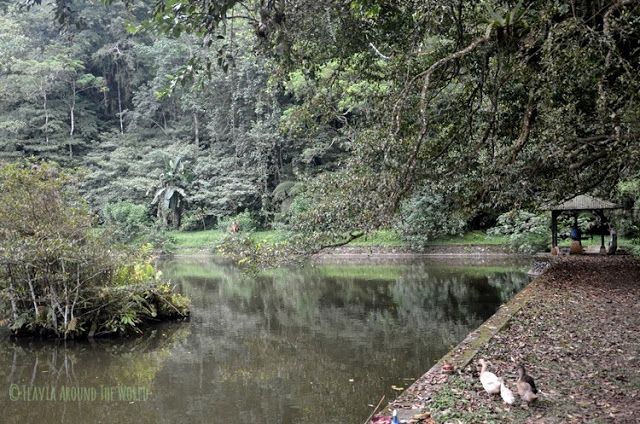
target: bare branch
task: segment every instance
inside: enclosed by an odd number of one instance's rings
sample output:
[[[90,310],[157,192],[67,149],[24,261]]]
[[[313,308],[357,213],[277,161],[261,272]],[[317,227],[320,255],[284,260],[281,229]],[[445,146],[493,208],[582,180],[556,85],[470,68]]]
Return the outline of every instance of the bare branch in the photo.
[[[392,58],[389,56],[387,56],[382,53],[376,48],[374,44],[370,42],[369,45],[374,51],[378,56],[384,60],[389,60]]]
[[[421,130],[412,152],[407,161],[406,167],[399,181],[400,186],[392,203],[395,209],[411,185],[418,155],[426,138],[429,128],[427,114],[429,104],[428,95],[431,85],[431,78],[435,72],[449,63],[462,58],[473,52],[478,48],[488,42],[491,38],[493,28],[490,24],[486,30],[484,35],[477,38],[464,48],[453,53],[435,62],[426,70],[420,73],[413,78],[405,88],[403,94],[396,105],[398,106],[405,96],[409,86],[411,86],[413,82],[422,77],[423,81],[420,97],[420,108]],[[399,133],[401,108],[395,108],[396,134]]]
[[[352,231],[347,239],[343,241],[327,245],[321,245],[318,251],[323,250],[329,248],[334,248],[343,246],[365,235],[365,232],[354,232]]]
[[[522,150],[525,146],[529,138],[530,131],[536,114],[537,106],[534,100],[534,91],[533,88],[530,92],[528,104],[524,114],[520,133],[516,141],[510,158],[509,163],[513,163],[516,159],[518,155]]]

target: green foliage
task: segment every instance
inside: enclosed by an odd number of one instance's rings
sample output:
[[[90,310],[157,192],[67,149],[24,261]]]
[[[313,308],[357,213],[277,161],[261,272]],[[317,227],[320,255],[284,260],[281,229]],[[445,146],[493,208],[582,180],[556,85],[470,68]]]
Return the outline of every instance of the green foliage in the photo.
[[[52,165],[23,163],[0,167],[0,291],[3,301],[0,306],[3,315],[8,317],[10,327],[14,333],[38,333],[63,338],[137,330],[141,323],[158,317],[157,308],[166,308],[165,303],[172,305],[173,312],[163,317],[185,317],[188,313],[184,298],[167,291],[152,267],[149,256],[150,248],[146,247],[135,254],[114,246],[104,231],[96,231],[93,227],[94,218],[85,203],[74,190],[75,181]]]
[[[360,246],[383,247],[403,247],[407,245],[401,236],[397,231],[388,229],[381,229],[368,234],[349,243],[349,246]]]
[[[302,251],[306,248],[313,252],[325,248],[343,244],[388,225],[390,220],[387,187],[384,183],[384,175],[372,175],[369,170],[354,166],[338,172],[322,174],[304,184],[304,190],[294,199],[289,214],[290,230],[295,233],[297,249]]]
[[[228,258],[237,265],[253,272],[257,272],[263,268],[286,264],[291,264],[302,259],[302,256],[290,256],[296,246],[288,241],[277,241],[265,239],[255,239],[249,234],[233,234],[228,235],[217,244],[214,249],[215,253]]]
[[[126,201],[122,201],[116,203],[108,204],[103,208],[103,212],[105,223],[115,228],[114,236],[119,240],[126,243],[136,240],[148,229],[151,224],[148,214],[147,208],[143,205],[139,205]]]
[[[239,231],[243,232],[248,233],[252,232],[258,229],[258,223],[253,214],[250,211],[246,210],[245,211],[232,216],[229,216],[221,218],[218,223],[218,230],[224,232],[229,232],[232,225],[236,222],[239,226]]]
[[[125,286],[103,291],[101,295],[102,299],[109,307],[101,311],[95,322],[100,322],[102,325],[96,325],[97,335],[113,333],[121,334],[135,332],[141,332],[141,324],[168,319],[183,318],[189,316],[189,300],[184,296],[175,292],[173,286],[166,283],[155,282],[139,285],[129,284]]]
[[[289,212],[296,197],[299,193],[303,191],[303,185],[299,182],[290,180],[286,180],[277,185],[272,192],[272,202],[275,204],[279,204],[279,213],[276,214],[274,221],[278,222],[279,220],[281,223]]]
[[[508,236],[490,234],[484,233],[486,232],[476,230],[464,233],[462,236],[456,236],[440,237],[431,241],[429,244],[438,245],[502,245],[506,244],[506,240]]]
[[[640,199],[640,178],[637,177],[626,180],[620,182],[617,187],[617,193],[619,197],[619,203],[626,209],[622,211],[614,211],[612,220],[619,235],[636,239],[640,238],[640,208],[636,207]]]
[[[175,241],[160,224],[151,221],[148,207],[125,201],[108,204],[103,208],[104,220],[110,234],[114,241],[134,246],[142,246],[146,244],[150,244],[158,251],[167,253],[173,250]]]
[[[487,231],[487,234],[495,236],[499,235],[508,236],[506,244],[512,251],[519,253],[533,253],[541,251],[546,251],[551,241],[550,218],[548,213],[538,214],[530,212],[513,210],[499,216],[495,227]]]
[[[124,21],[136,25],[138,17],[150,14],[149,5],[141,4],[126,9],[119,1],[106,8],[79,1],[74,7],[83,25],[67,27],[62,34],[45,7],[33,7],[29,13],[21,13],[10,6],[0,22],[7,32],[0,39],[0,50],[10,53],[0,72],[0,136],[6,141],[0,149],[0,159],[12,160],[26,154],[56,160],[65,166],[85,168],[87,175],[81,189],[93,208],[98,209],[107,204],[123,201],[144,205],[151,203],[155,194],[166,187],[183,190],[188,197],[185,211],[194,210],[189,226],[202,218],[209,226],[220,216],[232,215],[247,209],[269,216],[274,213],[270,195],[281,179],[292,173],[291,162],[298,149],[278,134],[279,105],[277,99],[281,92],[272,92],[267,86],[269,59],[254,56],[251,40],[245,36],[253,30],[249,25],[236,25],[228,30],[238,53],[227,73],[215,67],[191,80],[195,86],[178,86],[162,99],[155,95],[166,88],[168,75],[176,75],[189,61],[189,55],[207,57],[229,42],[222,37],[209,47],[198,46],[193,36],[174,38],[139,33],[132,35],[124,31]]]
[[[490,235],[507,235],[524,232],[538,234],[546,233],[550,227],[549,218],[549,213],[544,213],[536,214],[531,212],[515,210],[503,214],[498,217],[496,225],[486,233]]]
[[[0,64],[0,136],[6,141],[0,149],[0,160],[32,155],[86,168],[89,174],[81,190],[94,208],[121,200],[143,205],[180,188],[188,196],[186,228],[197,228],[248,209],[267,227],[275,220],[298,235],[300,249],[312,252],[383,228],[398,227],[416,247],[441,234],[458,233],[477,212],[534,209],[548,202],[586,191],[607,198],[621,180],[627,197],[633,197],[633,182],[639,174],[640,153],[634,142],[640,133],[640,49],[640,3],[629,1],[573,1],[508,2],[493,0],[478,2],[357,0],[337,3],[328,8],[313,0],[255,2],[221,1],[157,1],[151,9],[146,3],[114,2],[107,9],[82,1],[56,0],[54,14],[66,23],[65,10],[84,23],[60,33],[47,8],[35,7],[23,15],[10,5],[1,19],[0,49],[8,59]],[[620,221],[623,233],[636,234],[638,217],[631,215]],[[527,240],[515,240],[514,245],[527,245]],[[435,193],[423,193],[424,187],[432,187]],[[513,238],[530,237],[524,231]],[[141,24],[142,15],[152,19]]]
[[[113,281],[116,286],[125,286],[131,284],[143,284],[155,280],[158,276],[153,267],[150,255],[152,251],[152,246],[148,244],[142,246],[129,262],[121,265],[114,274]]]
[[[441,195],[425,190],[403,203],[400,214],[401,223],[397,225],[400,229],[402,235],[413,248],[420,249],[428,245],[430,240],[449,235],[462,235],[466,227],[467,218]]]
[[[213,226],[213,221],[207,212],[203,208],[199,208],[195,210],[190,210],[186,212],[181,221],[181,231],[205,231]]]

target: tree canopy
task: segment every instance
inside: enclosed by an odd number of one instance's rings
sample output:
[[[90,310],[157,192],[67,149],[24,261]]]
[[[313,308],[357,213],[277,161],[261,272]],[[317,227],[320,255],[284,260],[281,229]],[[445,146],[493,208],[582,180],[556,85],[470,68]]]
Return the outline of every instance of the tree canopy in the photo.
[[[170,161],[180,158],[185,165],[185,191],[191,210],[210,220],[249,209],[267,224],[280,220],[324,245],[399,222],[410,231],[417,226],[448,232],[516,207],[535,208],[552,199],[560,199],[587,192],[611,198],[638,179],[638,131],[640,80],[640,4],[631,0],[526,1],[488,0],[350,0],[294,0],[113,2],[109,10],[85,0],[55,0],[45,12],[32,0],[33,14],[8,13],[2,19],[11,36],[0,39],[12,58],[0,78],[22,89],[3,97],[0,131],[20,151],[46,154],[57,137],[69,156],[81,154],[91,170],[87,191],[95,203],[121,198],[144,202]],[[38,22],[43,48],[34,47],[29,20]],[[54,13],[65,30],[38,19],[41,13]],[[62,61],[65,54],[78,59]]]

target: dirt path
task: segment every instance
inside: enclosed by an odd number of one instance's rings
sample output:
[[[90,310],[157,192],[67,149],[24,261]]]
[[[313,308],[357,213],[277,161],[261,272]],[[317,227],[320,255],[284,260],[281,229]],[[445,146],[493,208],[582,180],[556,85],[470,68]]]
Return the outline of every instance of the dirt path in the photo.
[[[443,376],[424,398],[427,408],[433,417],[422,422],[473,423],[493,422],[501,423],[640,423],[640,262],[628,257],[605,257],[595,256],[559,258],[553,268],[539,278],[526,303],[511,319],[476,355],[468,366],[449,377]],[[476,364],[479,357],[492,361],[491,371],[504,378],[515,394],[516,363],[523,362],[542,393],[538,402],[527,409],[521,405],[519,399],[510,408],[497,397],[493,398],[484,392],[478,378]]]

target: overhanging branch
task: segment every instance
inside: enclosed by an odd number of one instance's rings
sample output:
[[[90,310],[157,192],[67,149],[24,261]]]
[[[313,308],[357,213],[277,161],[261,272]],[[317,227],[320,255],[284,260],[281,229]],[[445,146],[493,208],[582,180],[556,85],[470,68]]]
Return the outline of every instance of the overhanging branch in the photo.
[[[418,155],[426,138],[429,127],[428,116],[427,112],[429,104],[428,95],[431,85],[431,79],[435,72],[449,63],[462,58],[472,53],[481,46],[487,43],[491,38],[493,26],[489,25],[486,30],[483,36],[477,38],[464,48],[448,55],[432,64],[429,68],[412,78],[403,91],[402,95],[394,108],[396,129],[395,130],[396,136],[399,132],[400,128],[400,120],[401,110],[400,103],[406,96],[408,90],[418,79],[423,78],[423,82],[421,90],[419,111],[420,113],[421,127],[420,132],[413,149],[409,157],[404,171],[399,181],[400,185],[396,195],[392,201],[393,208],[397,209],[399,203],[410,187],[417,162]]]
[[[326,245],[321,245],[319,249],[317,250],[320,251],[329,248],[335,248],[343,246],[365,235],[365,232],[361,231],[354,231],[350,232],[348,237],[346,240],[339,242]]]

